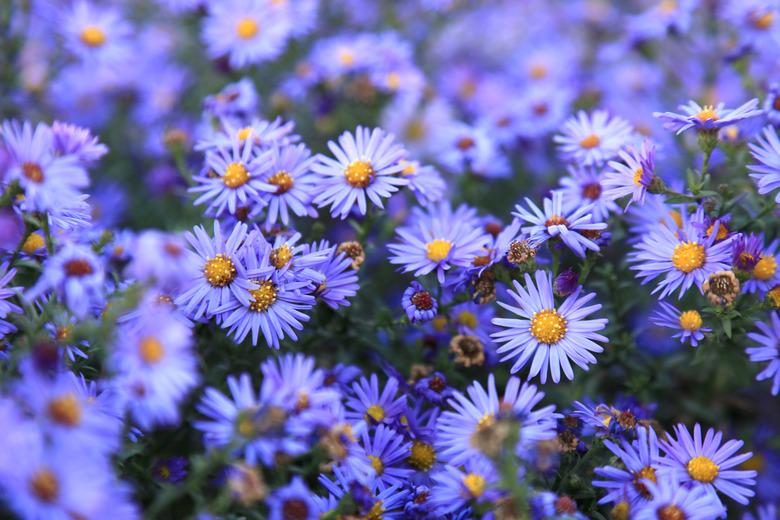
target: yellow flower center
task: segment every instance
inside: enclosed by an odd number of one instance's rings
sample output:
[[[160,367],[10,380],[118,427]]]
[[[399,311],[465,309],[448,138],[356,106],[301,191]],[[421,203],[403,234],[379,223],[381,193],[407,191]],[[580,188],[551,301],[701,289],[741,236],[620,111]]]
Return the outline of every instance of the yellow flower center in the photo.
[[[659,508],[656,513],[658,520],[687,520],[687,516],[684,511],[677,506],[672,504]]]
[[[228,285],[235,279],[236,273],[235,265],[230,258],[222,254],[218,254],[213,258],[207,261],[204,267],[204,275],[209,284],[213,287],[224,287]]]
[[[451,250],[453,245],[450,241],[442,239],[434,239],[426,245],[427,255],[428,259],[434,262],[439,262],[447,258],[448,255]]]
[[[248,182],[250,176],[245,166],[241,163],[234,162],[228,165],[222,178],[223,184],[229,188],[234,189],[242,186]]]
[[[600,137],[595,134],[591,134],[583,138],[580,142],[580,147],[587,149],[592,149],[596,147],[600,144]]]
[[[462,325],[472,329],[475,329],[478,323],[478,320],[475,314],[469,311],[464,310],[459,313],[457,317],[457,321]]]
[[[385,510],[383,506],[383,500],[376,500],[369,511],[365,514],[365,520],[381,520],[385,517],[383,514]]]
[[[682,216],[679,211],[675,210],[670,210],[669,215],[674,223],[675,223],[677,227],[682,227],[683,223],[682,220]]]
[[[415,164],[406,160],[402,160],[398,162],[405,168],[400,173],[405,176],[414,175],[417,171]]]
[[[656,472],[654,468],[649,466],[647,466],[634,473],[633,485],[638,492],[645,498],[651,498],[652,496],[643,481],[644,480],[648,480],[654,483],[657,482]]]
[[[566,335],[566,320],[554,309],[546,309],[541,311],[536,312],[532,317],[530,325],[530,332],[539,342],[550,345],[557,343]]]
[[[480,419],[477,424],[476,429],[478,431],[484,430],[486,428],[490,427],[495,421],[495,415],[492,413],[485,413]]]
[[[276,287],[273,282],[269,280],[266,280],[259,283],[258,289],[248,290],[253,299],[249,306],[250,310],[254,312],[260,312],[265,311],[277,301],[277,292]]]
[[[716,236],[716,240],[720,241],[728,237],[729,230],[727,226],[722,222],[720,222],[718,228]],[[706,235],[708,238],[711,236],[714,229],[715,223],[709,225],[706,231]]]
[[[436,460],[436,455],[433,446],[422,441],[416,440],[412,444],[410,456],[407,461],[414,468],[421,471],[427,471],[431,469]]]
[[[80,40],[86,45],[93,48],[99,47],[105,44],[107,38],[105,32],[99,27],[90,24],[83,29],[80,35]]]
[[[694,480],[705,483],[711,483],[717,478],[719,471],[719,466],[706,456],[700,455],[693,458],[687,463],[687,470],[689,474]]]
[[[38,233],[31,233],[26,239],[22,247],[23,252],[30,254],[44,247],[45,243],[42,235]]]
[[[754,268],[753,273],[753,277],[759,280],[765,281],[771,279],[775,274],[777,270],[777,259],[772,255],[765,255],[767,256],[762,256]]]
[[[529,72],[530,76],[534,79],[541,79],[545,78],[548,74],[548,68],[544,64],[540,63],[535,63],[531,65]]]
[[[684,242],[675,246],[671,260],[675,268],[685,273],[689,273],[702,267],[706,259],[704,246],[694,242]]]
[[[775,17],[775,13],[771,11],[768,11],[762,14],[754,13],[750,15],[750,20],[754,27],[760,30],[767,30],[773,26]]]
[[[347,49],[341,49],[338,54],[338,58],[340,63],[344,66],[349,66],[353,64],[355,60],[354,54],[351,50]]]
[[[377,423],[381,422],[385,417],[385,412],[382,406],[377,404],[375,404],[368,407],[365,414],[367,419],[371,418],[370,419]]]
[[[376,475],[382,475],[384,469],[384,465],[380,458],[372,455],[367,455],[372,467],[376,473]]]
[[[148,364],[154,364],[159,362],[164,356],[165,350],[161,342],[156,338],[152,336],[148,336],[141,339],[138,345],[140,357]]]
[[[31,181],[39,184],[43,182],[44,178],[44,174],[40,165],[34,163],[28,162],[22,163],[22,172],[25,178]]]
[[[244,17],[237,23],[236,28],[236,32],[237,36],[241,39],[246,40],[250,39],[256,36],[259,32],[260,27],[258,23],[253,19],[248,17]]]
[[[558,225],[562,225],[567,226],[569,222],[565,218],[559,215],[553,215],[545,221],[545,227],[555,226]]]
[[[769,301],[775,309],[780,309],[780,285],[777,285],[768,291],[767,296]]]
[[[237,135],[238,140],[243,141],[247,139],[252,135],[253,129],[252,127],[245,127],[238,130]]]
[[[630,511],[629,504],[625,501],[621,501],[615,505],[611,511],[611,517],[615,520],[628,520]]]
[[[484,477],[473,473],[470,473],[463,477],[463,484],[466,489],[471,496],[471,497],[476,498],[480,497],[484,493],[486,486],[486,481]]]
[[[720,118],[712,105],[705,105],[700,112],[699,112],[694,116],[702,122],[709,121],[716,121]]]
[[[633,183],[638,186],[639,186],[643,185],[642,180],[643,174],[644,176],[644,171],[642,167],[640,167],[635,170],[633,179]]]
[[[76,426],[81,422],[82,412],[81,406],[75,394],[68,393],[51,400],[48,404],[47,410],[50,418],[55,422],[65,426]]]
[[[388,88],[392,90],[396,90],[400,87],[401,83],[401,77],[397,72],[392,72],[387,75],[386,81]]]
[[[366,188],[371,182],[375,174],[375,173],[370,161],[364,161],[358,160],[349,164],[344,171],[345,178],[350,185],[357,188]]]
[[[681,328],[685,330],[694,332],[699,330],[702,326],[703,322],[702,318],[699,312],[695,310],[687,310],[689,311],[682,312],[679,317],[679,323]]]
[[[286,243],[281,246],[273,250],[270,255],[270,261],[275,268],[280,269],[289,263],[293,256],[292,250]]]
[[[267,179],[268,183],[277,187],[276,192],[277,194],[281,194],[285,193],[291,189],[294,183],[293,179],[289,173],[283,170],[280,170]]]
[[[60,488],[58,480],[55,474],[47,468],[43,468],[34,472],[30,480],[29,485],[32,492],[37,498],[46,503],[53,503],[58,497]]]

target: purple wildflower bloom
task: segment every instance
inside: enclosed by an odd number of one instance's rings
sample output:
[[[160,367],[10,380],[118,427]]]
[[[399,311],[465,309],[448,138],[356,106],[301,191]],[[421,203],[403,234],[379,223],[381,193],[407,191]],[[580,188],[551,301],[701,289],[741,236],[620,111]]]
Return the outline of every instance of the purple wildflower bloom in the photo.
[[[517,204],[512,215],[531,225],[523,227],[523,231],[529,233],[531,242],[537,246],[552,238],[560,238],[567,247],[580,257],[584,258],[587,249],[598,252],[600,248],[594,241],[587,237],[584,233],[598,232],[607,228],[606,222],[593,222],[592,205],[587,204],[565,212],[563,205],[563,193],[559,191],[553,191],[550,197],[546,197],[543,202],[543,212],[530,199],[525,198],[528,210]]]
[[[758,136],[757,143],[750,143],[749,145],[753,158],[757,160],[759,164],[749,165],[750,177],[756,181],[759,194],[764,195],[780,188],[780,140],[774,128],[768,125],[763,131],[763,135]],[[775,202],[780,205],[780,191],[775,195]]]
[[[154,464],[152,468],[152,476],[156,481],[176,484],[181,482],[187,477],[187,470],[188,462],[187,457],[177,456],[175,457],[169,457],[158,459]]]
[[[649,501],[640,504],[630,517],[635,520],[656,520],[660,518],[684,518],[688,520],[709,520],[725,517],[725,509],[716,496],[707,493],[705,489],[698,487],[691,488],[684,486],[675,478],[661,478],[656,482],[646,479],[643,483],[652,497]]]
[[[619,208],[613,199],[604,196],[604,190],[606,177],[604,173],[594,168],[568,166],[569,175],[560,179],[563,207],[567,213],[586,205],[590,205],[593,218],[598,221],[605,221],[611,213],[617,212]]]
[[[745,443],[740,440],[729,440],[721,446],[722,433],[710,428],[702,440],[701,427],[697,422],[692,436],[685,425],[679,424],[674,428],[676,439],[671,435],[660,443],[666,455],[659,460],[663,467],[660,471],[659,480],[665,480],[671,477],[682,483],[689,483],[687,487],[704,488],[712,497],[718,491],[730,497],[742,505],[748,505],[748,498],[756,494],[750,489],[755,483],[756,471],[731,469],[752,458],[750,452],[739,455],[734,455]]]
[[[665,128],[678,134],[693,128],[701,132],[715,131],[725,127],[734,125],[744,121],[761,115],[763,111],[758,108],[758,99],[753,99],[734,109],[726,109],[724,102],[714,106],[709,105],[701,106],[692,100],[686,105],[682,105],[678,108],[684,113],[680,114],[671,112],[661,113],[657,112],[652,115],[662,120]]]
[[[599,504],[612,503],[618,503],[627,498],[632,503],[648,501],[652,497],[644,483],[645,479],[655,482],[660,465],[659,447],[657,434],[650,428],[640,426],[637,430],[637,438],[633,443],[621,438],[619,445],[609,440],[604,441],[605,446],[621,461],[625,469],[618,468],[613,466],[606,466],[595,469],[595,475],[607,480],[593,480],[593,486],[607,490],[607,494],[599,500]]]
[[[384,424],[379,424],[370,435],[368,429],[363,430],[361,440],[368,459],[376,475],[374,485],[380,489],[384,489],[391,486],[403,486],[414,471],[405,464],[410,454],[411,443],[405,441],[404,436]]]
[[[132,26],[127,22],[127,18],[116,8],[103,6],[86,0],[76,0],[65,10],[56,25],[57,29],[62,31],[65,41],[65,48],[71,53],[83,61],[104,66],[114,67],[133,57],[130,37],[133,32]]]
[[[355,421],[365,420],[371,424],[385,423],[390,424],[405,411],[407,398],[404,394],[397,396],[399,382],[394,378],[389,378],[384,388],[380,394],[378,376],[372,373],[369,380],[363,377],[352,385],[352,395],[346,400],[346,406],[348,410],[345,414],[348,419]]]
[[[13,279],[16,273],[16,269],[12,268],[8,270],[8,263],[5,263],[0,266],[0,341],[8,335],[16,331],[16,327],[5,319],[11,314],[19,314],[23,312],[22,308],[7,299],[19,294],[21,287],[6,287]]]
[[[405,291],[402,298],[402,304],[409,320],[413,323],[423,323],[431,320],[436,316],[438,309],[438,303],[431,293],[427,290],[417,281],[412,281],[410,285]]]
[[[681,311],[666,302],[660,301],[659,308],[651,317],[651,321],[656,325],[677,330],[678,332],[671,337],[675,338],[679,338],[682,343],[689,342],[693,347],[697,347],[699,342],[704,338],[704,334],[713,330],[707,327],[703,327],[703,321],[700,313],[696,310],[691,310]]]
[[[733,240],[732,255],[732,262],[734,269],[748,272],[752,272],[762,256],[762,251],[764,244],[764,238],[763,234],[749,233],[751,234],[741,234]]]
[[[542,383],[547,381],[548,368],[554,382],[559,383],[561,370],[570,381],[574,376],[571,361],[587,371],[588,364],[597,362],[592,352],[600,353],[604,349],[594,341],[607,342],[607,338],[597,333],[608,325],[606,319],[584,319],[601,308],[601,304],[586,306],[596,295],[592,293],[581,295],[583,287],[579,287],[559,306],[555,306],[551,274],[538,269],[533,280],[529,273],[525,274],[525,289],[518,281],[514,281],[515,291],[507,291],[517,306],[499,302],[500,306],[514,314],[520,318],[494,318],[491,323],[505,329],[490,335],[496,342],[504,344],[497,349],[497,354],[503,354],[502,361],[517,358],[510,371],[514,374],[531,361],[529,379],[539,375]]]
[[[337,143],[329,141],[328,146],[336,159],[320,155],[311,169],[322,176],[321,188],[313,203],[321,207],[331,205],[331,215],[345,219],[357,201],[360,215],[365,215],[367,210],[366,197],[380,208],[383,208],[382,198],[388,197],[410,181],[398,175],[403,170],[403,166],[399,161],[404,158],[405,151],[401,145],[395,142],[395,137],[378,128],[372,130],[358,126],[354,134],[345,131],[339,138]]]
[[[438,515],[442,516],[457,512],[473,504],[497,501],[501,496],[501,492],[495,488],[500,476],[491,462],[485,459],[478,458],[467,460],[463,469],[450,465],[446,465],[440,470],[430,475],[434,482],[431,491],[430,501]]]
[[[747,293],[758,293],[764,295],[773,288],[780,284],[780,272],[778,269],[778,263],[777,256],[780,249],[780,239],[775,239],[767,246],[761,250],[758,260],[750,272],[750,278],[743,283],[743,291]]]
[[[447,383],[446,377],[441,373],[437,371],[432,374],[417,381],[414,386],[414,391],[423,397],[427,401],[437,405],[441,404],[453,394],[453,389]]]
[[[755,323],[759,332],[751,332],[747,335],[750,340],[758,344],[760,346],[747,348],[746,351],[751,361],[757,363],[768,362],[768,365],[756,376],[756,380],[760,381],[772,378],[772,395],[777,395],[780,391],[780,351],[777,349],[780,344],[780,315],[776,312],[772,312],[769,319],[770,323],[759,321]]]
[[[655,144],[645,139],[640,149],[635,148],[619,152],[619,156],[622,162],[614,161],[609,162],[610,170],[606,173],[602,184],[605,189],[603,195],[607,200],[616,200],[628,195],[632,195],[626,207],[626,211],[632,202],[636,202],[641,205],[644,203],[646,193],[654,178],[655,162]]]
[[[323,240],[319,243],[311,244],[311,252],[328,251],[329,255],[323,262],[312,269],[321,275],[321,280],[315,288],[314,295],[321,301],[334,310],[342,306],[347,307],[351,305],[349,299],[355,296],[359,288],[357,273],[351,268],[352,260],[344,253],[338,253],[328,242]]]
[[[591,114],[581,111],[564,123],[561,134],[554,136],[554,141],[558,143],[559,153],[564,160],[584,166],[600,166],[616,156],[621,149],[627,144],[631,137],[633,131],[631,125],[625,120],[619,117],[611,116],[607,111],[599,110]]]
[[[68,155],[76,156],[81,163],[87,165],[96,162],[108,152],[108,147],[98,141],[97,137],[92,135],[89,129],[83,128],[76,125],[55,121],[51,126],[53,141],[53,150],[55,154],[59,156]]]
[[[284,486],[277,488],[265,502],[269,510],[268,520],[288,520],[293,517],[298,520],[315,520],[319,517],[312,493],[305,484],[300,476],[294,476],[290,483]]]

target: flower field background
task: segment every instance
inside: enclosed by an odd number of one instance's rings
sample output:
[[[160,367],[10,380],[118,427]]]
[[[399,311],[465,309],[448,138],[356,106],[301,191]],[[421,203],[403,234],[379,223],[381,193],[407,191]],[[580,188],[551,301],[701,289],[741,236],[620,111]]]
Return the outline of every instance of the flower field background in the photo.
[[[0,4],[0,464],[0,517],[28,519],[182,518],[317,519],[777,519],[780,502],[780,275],[776,256],[780,247],[780,1],[760,0],[8,0]]]

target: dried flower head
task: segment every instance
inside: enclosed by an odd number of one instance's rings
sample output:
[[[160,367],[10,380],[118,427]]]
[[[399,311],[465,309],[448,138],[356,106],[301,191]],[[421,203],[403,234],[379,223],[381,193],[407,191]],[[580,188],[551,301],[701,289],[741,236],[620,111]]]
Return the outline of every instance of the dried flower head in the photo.
[[[478,337],[469,335],[455,335],[450,342],[449,350],[455,357],[455,363],[468,367],[473,366],[480,366],[484,363],[485,357],[484,350],[484,346]]]
[[[709,302],[714,305],[728,305],[733,303],[740,291],[740,282],[732,271],[728,271],[718,271],[710,275],[703,285],[704,292]]]

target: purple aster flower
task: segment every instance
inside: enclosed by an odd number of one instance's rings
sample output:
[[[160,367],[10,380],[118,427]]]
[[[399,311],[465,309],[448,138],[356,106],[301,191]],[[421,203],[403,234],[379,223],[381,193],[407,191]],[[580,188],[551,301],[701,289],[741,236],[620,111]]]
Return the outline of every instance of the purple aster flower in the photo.
[[[659,480],[667,480],[671,477],[681,483],[689,483],[687,487],[704,488],[711,496],[716,496],[715,491],[719,491],[743,505],[747,505],[749,497],[756,495],[750,488],[755,484],[756,471],[732,469],[751,458],[752,453],[735,454],[745,443],[740,440],[729,440],[721,446],[722,433],[710,428],[702,440],[701,427],[697,422],[692,436],[685,425],[679,424],[674,428],[676,439],[670,435],[660,443],[666,455],[659,460],[663,467],[660,471]]]
[[[130,261],[125,270],[126,275],[135,280],[145,282],[170,293],[178,293],[187,288],[186,284],[190,279],[186,270],[182,269],[182,264],[185,260],[187,245],[183,235],[162,232],[155,230],[145,230],[132,239],[129,245],[132,256]]]
[[[11,314],[20,314],[23,312],[22,308],[8,300],[12,297],[18,295],[22,289],[21,287],[7,287],[16,274],[16,269],[12,268],[8,269],[8,263],[3,263],[0,267],[0,340],[2,340],[8,335],[16,331],[16,327],[5,319]]]
[[[340,468],[335,467],[333,471],[333,481],[324,475],[320,475],[319,481],[331,495],[331,500],[325,501],[320,498],[320,503],[337,505],[342,497],[346,494],[350,496],[352,500],[358,508],[359,516],[369,518],[380,515],[384,519],[393,520],[403,518],[403,505],[408,494],[407,490],[396,486],[392,486],[372,492],[371,486],[354,479],[352,475]],[[321,513],[331,512],[327,509]]]
[[[606,466],[595,469],[595,475],[607,480],[593,480],[593,486],[607,490],[607,494],[599,500],[599,504],[618,503],[627,499],[632,503],[643,502],[653,498],[645,484],[645,480],[657,482],[657,471],[659,467],[659,447],[657,435],[652,428],[640,427],[637,430],[637,439],[631,443],[622,438],[619,445],[609,440],[604,441],[605,446],[621,461],[625,469],[612,466]]]
[[[315,286],[323,281],[323,275],[316,270],[320,265],[326,262],[331,255],[331,251],[327,248],[322,249],[314,248],[309,244],[299,242],[302,236],[299,232],[289,233],[282,232],[275,235],[272,242],[268,242],[265,236],[258,234],[258,240],[265,248],[266,244],[271,250],[269,261],[278,275],[286,277],[294,281],[310,280]]]
[[[445,281],[445,273],[454,267],[466,268],[471,267],[476,256],[483,251],[490,240],[475,220],[470,218],[471,210],[466,206],[461,206],[453,212],[449,204],[445,202],[414,213],[408,226],[400,227],[395,231],[401,243],[387,245],[392,255],[389,263],[402,265],[402,272],[413,272],[415,276],[423,276],[435,271],[440,284]]]
[[[603,195],[606,200],[616,200],[628,195],[632,195],[626,207],[626,211],[632,202],[636,202],[641,205],[644,203],[646,193],[654,178],[656,145],[650,141],[645,140],[639,149],[634,148],[619,152],[620,161],[609,161],[610,169],[605,175],[602,185],[605,189]]]
[[[605,179],[605,173],[591,167],[575,167],[570,165],[568,168],[569,176],[562,177],[560,181],[564,212],[571,212],[583,206],[590,205],[593,218],[598,221],[605,221],[610,214],[618,211],[618,207],[614,200],[604,196]]]
[[[700,132],[708,132],[718,130],[727,126],[732,126],[754,117],[760,116],[763,112],[758,108],[758,99],[753,99],[735,109],[726,109],[724,102],[715,106],[709,105],[701,106],[692,100],[686,105],[682,105],[678,108],[684,113],[680,114],[669,112],[661,113],[657,112],[652,115],[662,120],[665,128],[679,134],[692,128]]]
[[[18,180],[25,193],[22,207],[27,211],[58,212],[75,206],[78,202],[80,194],[79,190],[88,186],[90,179],[75,155],[58,156],[54,154],[54,144],[52,130],[44,124],[38,124],[34,130],[29,122],[4,121],[2,125],[2,137],[11,158],[10,167],[6,174],[6,180]]]
[[[202,36],[206,43],[208,55],[212,58],[227,56],[231,67],[240,68],[274,59],[283,51],[290,34],[291,26],[290,21],[283,17],[264,0],[226,0],[209,5],[209,13],[203,24]]]
[[[409,320],[413,323],[423,323],[431,320],[436,316],[438,309],[438,302],[429,291],[416,281],[412,281],[410,285],[405,291],[402,298],[402,304]]]
[[[490,461],[481,458],[467,460],[463,469],[450,465],[446,465],[440,470],[432,473],[431,477],[434,482],[431,488],[430,502],[440,516],[455,513],[473,504],[490,503],[498,500],[502,493],[495,488],[500,477]]]
[[[567,297],[575,292],[579,287],[579,275],[573,269],[569,268],[560,273],[555,279],[553,284],[554,294],[557,296],[562,298]]]
[[[192,178],[198,184],[187,191],[202,194],[194,202],[195,206],[208,201],[210,211],[217,217],[222,216],[226,210],[234,216],[238,207],[246,207],[264,203],[264,199],[260,196],[260,192],[274,192],[277,188],[265,182],[261,178],[270,166],[270,153],[256,153],[251,140],[234,138],[230,146],[207,151],[205,161],[205,174]]]
[[[756,376],[756,380],[760,381],[772,378],[772,395],[777,395],[780,391],[780,350],[777,349],[780,344],[780,315],[776,312],[772,312],[769,319],[770,323],[766,323],[762,321],[754,322],[759,332],[752,332],[748,333],[748,338],[760,346],[747,348],[746,351],[749,356],[751,361],[757,363],[768,362],[768,365]]]
[[[607,342],[607,338],[597,333],[608,325],[606,319],[584,319],[601,308],[600,304],[586,306],[596,295],[592,293],[581,295],[583,287],[579,287],[559,306],[555,305],[551,276],[547,271],[537,270],[533,280],[529,273],[525,274],[525,289],[518,281],[514,281],[515,291],[507,291],[518,306],[497,302],[502,307],[520,318],[494,318],[491,323],[505,329],[490,335],[497,343],[504,343],[497,350],[497,354],[503,354],[502,361],[517,358],[510,371],[514,374],[531,361],[529,379],[539,375],[542,383],[546,383],[548,370],[556,384],[560,381],[561,369],[570,381],[574,378],[571,361],[587,371],[588,364],[597,362],[592,352],[600,353],[604,349],[594,341]]]
[[[756,181],[759,194],[765,195],[780,188],[780,141],[774,128],[769,126],[763,130],[763,134],[759,136],[756,143],[750,143],[749,145],[753,158],[757,160],[759,164],[748,165],[748,169],[752,172],[749,176]],[[775,202],[780,205],[780,191],[775,195]]]
[[[679,481],[674,478],[661,478],[656,482],[645,479],[644,484],[652,498],[645,503],[641,503],[637,509],[632,511],[631,519],[640,520],[675,519],[682,518],[689,520],[709,520],[725,517],[726,511],[716,496],[707,493],[705,489],[698,487],[691,488],[680,485]]]
[[[226,241],[223,237],[222,229],[218,221],[214,221],[214,238],[209,237],[202,226],[194,227],[194,233],[186,232],[185,237],[195,251],[188,249],[185,269],[189,275],[188,288],[176,298],[175,302],[185,314],[196,320],[204,316],[210,317],[216,314],[218,310],[235,301],[248,306],[250,302],[249,290],[254,288],[254,284],[249,279],[242,261],[245,243],[252,241],[252,237],[247,235],[247,226],[241,222],[235,225]]]
[[[253,115],[257,112],[259,104],[259,97],[251,79],[247,78],[243,78],[237,82],[226,85],[218,94],[207,96],[204,101],[204,110],[210,115],[217,118],[232,117],[243,119],[247,118]]]
[[[426,206],[432,203],[435,203],[443,199],[447,188],[447,184],[437,169],[428,165],[422,165],[417,161],[413,161],[401,160],[400,163],[403,167],[400,174],[409,181],[408,187],[414,193],[418,203],[422,206]]]
[[[751,234],[740,234],[733,240],[732,253],[732,262],[734,269],[748,272],[752,272],[762,256],[762,252],[764,244],[764,238],[763,234],[749,233]]]
[[[86,0],[75,0],[63,13],[56,26],[63,36],[65,48],[82,61],[99,64],[103,66],[116,66],[132,58],[132,49],[130,37],[133,32],[133,28],[117,8],[102,6]]]
[[[230,148],[233,142],[237,140],[242,143],[249,141],[256,148],[263,151],[270,150],[276,147],[285,147],[294,144],[300,140],[299,136],[293,133],[295,126],[293,121],[284,121],[280,116],[271,121],[254,117],[248,121],[244,118],[231,119],[226,117],[221,119],[219,128],[213,131],[209,128],[204,138],[196,144],[195,149],[206,151],[221,148]]]
[[[680,299],[692,285],[696,285],[700,291],[708,276],[718,271],[730,269],[732,237],[716,243],[719,225],[708,236],[703,226],[704,216],[703,209],[699,208],[694,216],[689,216],[685,210],[679,214],[681,222],[676,226],[669,223],[656,223],[635,247],[635,251],[629,254],[629,261],[635,264],[631,267],[644,284],[660,276],[665,276],[653,291],[653,294],[660,292],[659,298],[664,298],[679,288]]]
[[[405,411],[407,404],[407,396],[403,394],[397,396],[399,383],[395,378],[389,378],[381,393],[377,374],[371,374],[370,381],[363,377],[352,385],[352,395],[348,397],[345,405],[348,410],[345,415],[349,419],[355,421],[364,420],[371,424],[390,424]]]
[[[288,520],[293,518],[297,520],[315,520],[319,518],[317,507],[313,499],[313,495],[300,476],[294,476],[290,483],[284,486],[277,488],[265,502],[269,510],[268,520]]]
[[[441,373],[437,371],[430,375],[419,379],[414,385],[414,391],[423,397],[428,402],[439,405],[452,396],[453,390],[447,383],[446,377]]]
[[[617,156],[618,152],[627,145],[632,135],[633,129],[627,121],[617,116],[611,116],[607,111],[599,110],[589,114],[582,110],[565,122],[562,128],[562,133],[554,136],[554,140],[558,145],[559,153],[564,160],[584,166],[600,166]]]
[[[299,279],[285,276],[279,272],[273,272],[273,266],[269,263],[271,251],[266,248],[259,249],[253,245],[247,245],[245,253],[246,268],[250,279],[242,301],[230,301],[215,311],[223,315],[222,328],[228,328],[235,341],[240,344],[251,332],[253,346],[257,345],[261,330],[268,347],[279,349],[279,342],[287,336],[297,342],[296,330],[300,331],[309,317],[304,311],[310,310],[315,302],[315,298],[306,292],[312,282],[308,279]]]
[[[361,444],[376,475],[373,484],[381,490],[391,486],[403,486],[414,471],[406,465],[406,460],[410,454],[411,443],[405,441],[404,436],[383,424],[379,424],[370,435],[368,429],[362,431]]]
[[[554,405],[533,409],[545,397],[543,392],[538,391],[536,386],[521,382],[518,377],[510,377],[505,389],[503,398],[499,400],[493,374],[488,376],[487,389],[475,381],[467,389],[467,396],[458,391],[447,401],[454,411],[447,410],[443,412],[436,423],[436,445],[442,460],[457,466],[470,459],[486,457],[473,445],[472,438],[480,430],[493,424],[503,417],[519,421],[520,426],[518,443],[514,452],[519,456],[524,456],[538,442],[556,437],[556,415]]]
[[[186,457],[177,456],[175,457],[169,457],[158,459],[154,464],[152,468],[152,477],[155,481],[176,484],[181,482],[186,478],[187,474],[188,461]]]
[[[472,266],[476,269],[477,274],[481,274],[486,269],[506,258],[510,261],[512,260],[511,253],[513,249],[518,247],[522,240],[523,233],[521,230],[522,223],[515,218],[512,223],[502,229],[500,228],[501,224],[498,224],[500,231],[494,235],[494,230],[491,224],[484,226],[487,235],[488,243],[480,255],[476,256],[472,262]]]
[[[780,239],[775,239],[767,246],[761,250],[758,260],[750,271],[750,278],[743,283],[743,290],[747,293],[758,293],[764,295],[774,287],[780,283],[780,274],[778,267],[777,255],[780,248]]]
[[[398,175],[403,170],[403,166],[399,161],[404,158],[405,151],[401,145],[395,142],[395,137],[378,128],[372,130],[358,126],[354,134],[345,131],[339,138],[337,143],[329,141],[328,146],[336,159],[320,155],[311,169],[322,176],[321,186],[313,202],[321,207],[331,206],[331,215],[346,219],[357,201],[360,215],[365,215],[367,210],[366,197],[377,206],[383,208],[382,198],[387,198],[401,186],[407,185],[409,181]]]
[[[307,452],[308,446],[304,439],[292,431],[283,408],[273,400],[261,400],[248,374],[243,374],[239,377],[228,376],[226,382],[230,395],[226,396],[216,388],[208,387],[196,407],[207,419],[194,421],[194,427],[203,433],[205,445],[209,447],[222,447],[237,444],[237,454],[242,454],[248,464],[256,464],[260,462],[268,466],[273,466],[278,452],[294,456]]]
[[[144,309],[137,320],[124,324],[118,328],[110,360],[110,364],[116,375],[113,383],[127,405],[135,422],[145,431],[156,425],[176,425],[180,419],[179,405],[198,383],[197,360],[193,351],[192,330],[165,307],[155,306]]]
[[[450,171],[457,174],[469,172],[486,177],[507,177],[511,171],[509,162],[498,146],[497,142],[489,136],[485,128],[478,126],[473,126],[457,121],[453,121],[438,128],[435,135],[438,161]]]
[[[88,247],[67,242],[57,253],[45,261],[42,275],[36,284],[25,294],[25,298],[31,301],[52,290],[59,296],[73,314],[79,318],[84,318],[91,311],[103,306],[104,301],[105,283],[104,267],[102,262],[92,250]]]
[[[531,242],[537,247],[552,238],[560,238],[567,247],[580,257],[584,258],[587,249],[598,252],[601,248],[590,238],[595,238],[608,226],[604,222],[593,222],[592,205],[588,204],[581,206],[570,211],[565,211],[563,205],[563,192],[555,190],[551,193],[551,197],[546,197],[543,202],[543,212],[530,199],[525,198],[528,210],[517,204],[512,215],[531,225],[522,228],[524,232],[529,233]]]
[[[310,151],[302,144],[279,147],[274,146],[268,156],[269,164],[263,177],[263,182],[274,187],[273,191],[260,193],[260,197],[266,202],[264,209],[257,205],[250,213],[250,219],[265,211],[265,228],[269,229],[279,222],[287,226],[290,220],[290,212],[299,217],[307,216],[313,218],[317,217],[317,211],[312,205],[315,187],[318,182],[318,177],[311,172],[311,167],[315,159],[311,155]]]
[[[53,150],[55,154],[59,156],[68,155],[76,156],[82,164],[87,165],[96,162],[108,152],[108,147],[98,141],[97,137],[92,135],[89,129],[83,128],[76,125],[55,121],[51,126],[53,141]]]
[[[348,298],[354,297],[359,289],[357,273],[352,268],[352,260],[344,253],[336,253],[336,249],[325,240],[311,245],[311,252],[328,251],[328,257],[313,269],[319,274],[321,279],[315,289],[314,294],[317,298],[334,310],[342,306],[347,307],[351,305]]]
[[[659,326],[677,330],[678,332],[671,337],[675,338],[679,338],[682,343],[689,342],[693,347],[697,347],[699,342],[704,338],[704,334],[713,330],[703,326],[703,320],[701,314],[696,310],[689,310],[681,311],[666,302],[660,301],[659,308],[651,317],[651,322]]]

